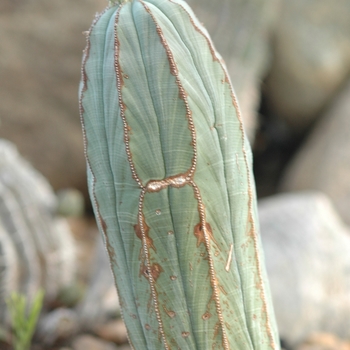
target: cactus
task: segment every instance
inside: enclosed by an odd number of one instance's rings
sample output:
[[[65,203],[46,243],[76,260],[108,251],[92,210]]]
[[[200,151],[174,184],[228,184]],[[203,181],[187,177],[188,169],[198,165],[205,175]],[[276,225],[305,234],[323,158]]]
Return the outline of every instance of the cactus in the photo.
[[[73,284],[76,277],[76,270],[77,254],[74,243],[74,239],[67,222],[63,219],[55,217],[54,212],[56,204],[56,198],[51,188],[45,178],[35,170],[19,155],[15,146],[6,140],[0,139],[0,325],[5,325],[9,320],[8,310],[6,306],[6,299],[10,297],[12,292],[18,292],[26,296],[31,301],[40,288],[45,289],[45,303],[53,302],[61,290]]]
[[[225,349],[280,349],[261,248],[256,211],[255,189],[251,169],[251,153],[243,128],[239,107],[224,64],[205,30],[186,3],[180,0],[131,0],[110,6],[96,18],[87,34],[87,46],[84,52],[80,90],[80,108],[86,154],[89,189],[99,228],[104,238],[115,280],[131,346],[135,349]]]

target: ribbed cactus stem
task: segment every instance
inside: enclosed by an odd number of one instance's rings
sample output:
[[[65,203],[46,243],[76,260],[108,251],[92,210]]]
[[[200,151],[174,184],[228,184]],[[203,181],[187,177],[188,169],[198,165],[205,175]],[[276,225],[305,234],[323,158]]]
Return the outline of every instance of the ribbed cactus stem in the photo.
[[[165,350],[177,349],[188,350],[222,349],[227,350],[278,350],[277,333],[262,255],[256,215],[256,201],[251,166],[251,153],[245,135],[237,101],[222,59],[215,49],[207,33],[183,0],[132,0],[110,7],[96,19],[89,32],[83,63],[80,105],[88,169],[89,188],[100,230],[105,239],[131,344],[134,349]]]

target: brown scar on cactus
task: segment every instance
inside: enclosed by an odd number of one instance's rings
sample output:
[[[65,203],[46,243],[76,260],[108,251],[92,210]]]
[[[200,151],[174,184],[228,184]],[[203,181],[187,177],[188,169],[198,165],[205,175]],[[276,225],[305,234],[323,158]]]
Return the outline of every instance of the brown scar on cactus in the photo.
[[[144,217],[143,218],[143,223],[145,238],[148,249],[152,248],[155,252],[157,252],[156,248],[153,243],[153,239],[149,236],[149,233],[150,229],[146,223]],[[133,226],[137,237],[142,241],[142,232],[139,224],[137,224]],[[141,248],[141,250],[140,255],[141,253],[143,248]]]
[[[203,224],[199,223],[195,226],[194,231],[194,235],[196,236],[197,240],[197,247],[199,247],[202,242],[205,246],[205,234],[203,228],[202,230],[202,225]],[[205,225],[207,233],[210,239],[210,240],[214,242],[220,251],[220,248],[213,235],[212,229],[210,224],[207,222],[206,221]]]

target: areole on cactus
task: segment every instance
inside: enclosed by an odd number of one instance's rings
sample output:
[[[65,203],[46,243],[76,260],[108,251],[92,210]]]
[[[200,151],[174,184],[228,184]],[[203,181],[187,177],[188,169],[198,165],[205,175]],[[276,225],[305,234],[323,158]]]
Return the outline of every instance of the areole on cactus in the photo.
[[[110,6],[95,19],[89,31],[83,60],[80,105],[87,163],[89,188],[99,228],[104,238],[113,271],[131,346],[135,349],[226,349],[279,349],[278,338],[259,238],[254,183],[251,171],[251,152],[245,136],[237,101],[222,59],[215,50],[208,34],[183,0],[132,0]]]

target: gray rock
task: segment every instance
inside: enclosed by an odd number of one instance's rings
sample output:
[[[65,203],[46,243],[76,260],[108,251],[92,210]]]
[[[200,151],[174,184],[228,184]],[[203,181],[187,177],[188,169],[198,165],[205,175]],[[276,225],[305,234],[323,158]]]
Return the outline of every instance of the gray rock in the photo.
[[[286,191],[296,191],[308,189],[315,190],[319,190],[327,194],[332,200],[339,213],[345,222],[350,226],[350,119],[350,80],[339,95],[332,104],[329,109],[318,123],[287,169],[281,184],[281,190]]]
[[[305,193],[283,194],[259,201],[259,212],[263,245],[266,258],[266,263],[278,325],[281,337],[291,347],[299,344],[315,332],[323,332],[332,333],[344,339],[350,338],[350,229],[344,225],[326,196],[320,193],[306,192]]]
[[[281,0],[281,11],[275,32],[274,43],[274,59],[271,72],[266,83],[266,92],[272,108],[276,115],[285,120],[297,131],[303,131],[318,116],[320,111],[327,105],[333,96],[342,85],[350,71],[350,2],[346,0]]]
[[[67,187],[74,187],[86,192],[86,174],[82,138],[77,99],[82,51],[85,45],[85,38],[82,32],[88,30],[95,12],[106,7],[106,0],[63,0],[57,1],[35,0],[22,1],[18,0],[1,0],[0,11],[0,77],[0,112],[1,120],[0,137],[4,137],[17,145],[21,153],[48,179],[55,190]]]

